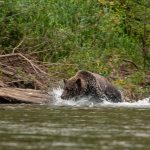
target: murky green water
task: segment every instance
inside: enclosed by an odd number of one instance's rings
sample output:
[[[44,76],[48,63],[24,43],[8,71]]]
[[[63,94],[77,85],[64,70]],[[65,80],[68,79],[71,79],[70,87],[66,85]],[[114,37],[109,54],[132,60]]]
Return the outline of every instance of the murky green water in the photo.
[[[68,107],[36,105],[0,105],[0,150],[51,150],[49,149],[56,150],[108,150],[150,150],[150,108],[145,108],[109,107],[100,107],[96,108],[82,107]]]

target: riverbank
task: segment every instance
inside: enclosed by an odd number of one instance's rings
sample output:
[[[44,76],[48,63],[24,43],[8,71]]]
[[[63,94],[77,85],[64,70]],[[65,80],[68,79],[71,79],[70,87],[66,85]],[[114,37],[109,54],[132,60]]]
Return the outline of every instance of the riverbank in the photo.
[[[24,55],[20,53],[12,53],[14,54],[0,55],[0,73],[1,71],[0,78],[0,103],[49,103],[49,102],[52,98],[52,94],[47,92],[53,89],[54,88],[57,82],[54,78],[50,78],[50,77],[46,70],[47,70],[45,66],[43,65],[41,66],[42,62],[38,64],[36,64],[31,60]]]
[[[24,55],[19,53],[12,53],[14,54],[0,55],[0,68],[1,72],[0,77],[0,96],[3,102],[15,102],[14,99],[16,102],[33,103],[42,103],[48,101],[48,96],[52,97],[47,93],[51,91],[55,88],[61,86],[61,82],[64,78],[68,78],[74,75],[76,70],[75,66],[78,64],[55,63],[51,64],[41,62],[36,60],[36,58],[31,59]],[[135,74],[138,68],[133,62],[125,60],[127,66],[117,71],[114,67],[112,72],[106,77],[122,91],[124,96],[127,101],[137,100],[145,98],[149,96],[150,89],[148,88],[149,80],[147,74],[145,74],[145,81],[138,85],[131,84],[125,81],[133,79],[128,75]],[[72,73],[69,72],[72,71]]]

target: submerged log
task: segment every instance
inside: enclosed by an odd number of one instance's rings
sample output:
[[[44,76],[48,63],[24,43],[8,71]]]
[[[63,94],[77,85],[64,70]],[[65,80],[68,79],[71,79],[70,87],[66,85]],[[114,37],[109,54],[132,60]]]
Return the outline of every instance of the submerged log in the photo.
[[[52,95],[49,94],[44,91],[38,90],[29,89],[13,88],[8,88],[0,87],[0,103],[33,103],[37,104],[44,103],[49,103],[52,99]]]

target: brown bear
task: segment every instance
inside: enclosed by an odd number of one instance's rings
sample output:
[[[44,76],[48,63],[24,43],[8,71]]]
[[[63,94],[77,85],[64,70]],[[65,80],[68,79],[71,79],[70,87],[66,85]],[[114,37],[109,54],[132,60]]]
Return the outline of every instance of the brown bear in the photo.
[[[68,99],[75,98],[76,100],[82,97],[88,96],[91,97],[92,100],[96,100],[97,101],[102,102],[105,100],[117,103],[118,102],[122,102],[123,100],[120,91],[117,90],[115,86],[114,86],[104,77],[98,74],[87,71],[78,71],[76,75],[67,80],[64,80],[64,85],[63,92],[61,96],[62,99]]]

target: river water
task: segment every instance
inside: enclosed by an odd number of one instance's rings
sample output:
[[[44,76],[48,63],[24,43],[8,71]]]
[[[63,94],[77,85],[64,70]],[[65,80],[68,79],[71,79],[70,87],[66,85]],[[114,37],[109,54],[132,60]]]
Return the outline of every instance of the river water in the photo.
[[[115,104],[106,102],[102,104],[95,104],[89,103],[87,99],[83,99],[77,102],[73,101],[65,101],[60,99],[61,89],[56,89],[58,90],[54,90],[54,99],[52,104],[46,105],[29,105],[25,104],[17,105],[0,105],[0,150],[150,150],[150,104],[148,98],[134,103],[127,103],[127,102]]]

